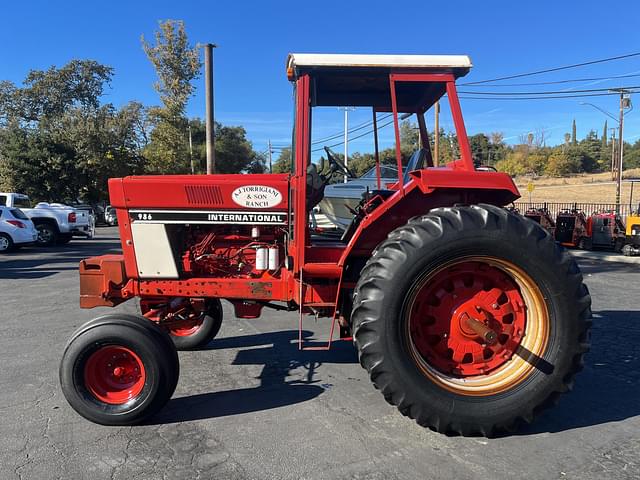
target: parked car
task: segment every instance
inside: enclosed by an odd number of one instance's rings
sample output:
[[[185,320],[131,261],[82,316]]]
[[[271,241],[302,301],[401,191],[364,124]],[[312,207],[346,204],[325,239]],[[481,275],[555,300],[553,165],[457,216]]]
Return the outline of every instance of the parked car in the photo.
[[[85,214],[88,220],[86,227],[85,225],[80,231],[74,234],[74,236],[83,236],[88,238],[92,238],[95,234],[95,228],[98,223],[98,218],[99,214],[94,206],[87,204],[79,204],[73,203],[68,205],[76,209],[76,211],[82,214],[79,221],[81,225],[84,223],[83,217]]]
[[[105,209],[105,213],[104,215],[105,219],[105,223],[109,226],[115,226],[118,224],[117,219],[116,212],[115,208],[111,206],[107,206]]]
[[[90,220],[88,212],[77,210],[64,204],[40,202],[34,208],[28,196],[20,193],[6,193],[0,192],[0,206],[20,208],[24,213],[34,224],[38,232],[38,245],[47,246],[57,243],[61,244],[69,242],[73,236],[92,236],[90,225]]]
[[[4,253],[23,246],[35,243],[38,237],[38,233],[32,221],[18,208],[13,208],[0,206],[0,253]]]

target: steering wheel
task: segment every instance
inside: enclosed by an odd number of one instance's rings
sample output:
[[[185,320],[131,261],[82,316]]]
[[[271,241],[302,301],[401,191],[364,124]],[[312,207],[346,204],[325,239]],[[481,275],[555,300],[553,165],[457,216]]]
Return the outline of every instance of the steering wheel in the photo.
[[[351,178],[355,178],[355,176],[341,160],[335,156],[327,146],[324,146],[324,149],[327,155],[327,158],[331,166],[331,170],[334,171],[338,170],[342,173],[346,175]]]

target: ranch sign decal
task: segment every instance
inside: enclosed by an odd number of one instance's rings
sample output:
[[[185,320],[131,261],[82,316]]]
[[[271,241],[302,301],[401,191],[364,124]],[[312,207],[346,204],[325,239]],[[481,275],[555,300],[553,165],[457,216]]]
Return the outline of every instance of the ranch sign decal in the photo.
[[[232,193],[232,198],[235,203],[243,207],[252,208],[269,208],[274,207],[281,203],[282,199],[282,194],[276,189],[271,187],[258,185],[247,185],[235,189]]]

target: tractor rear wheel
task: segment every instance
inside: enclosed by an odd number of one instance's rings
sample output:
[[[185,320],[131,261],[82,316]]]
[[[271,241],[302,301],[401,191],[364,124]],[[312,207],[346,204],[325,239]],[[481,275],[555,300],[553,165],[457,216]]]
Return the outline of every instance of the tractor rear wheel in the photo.
[[[73,334],[65,349],[59,369],[60,381],[64,396],[76,412],[93,422],[105,425],[132,425],[140,423],[157,412],[168,402],[176,387],[179,375],[179,362],[176,350],[168,335],[156,325],[141,317],[123,314],[112,314],[96,318],[82,326]]]
[[[393,231],[377,248],[363,270],[354,292],[353,329],[360,362],[368,371],[374,384],[389,402],[421,425],[443,432],[491,436],[500,431],[512,431],[523,421],[529,423],[541,409],[554,403],[559,394],[571,389],[574,374],[582,368],[584,353],[588,351],[591,321],[590,296],[575,261],[539,224],[490,204],[466,207],[437,208]]]

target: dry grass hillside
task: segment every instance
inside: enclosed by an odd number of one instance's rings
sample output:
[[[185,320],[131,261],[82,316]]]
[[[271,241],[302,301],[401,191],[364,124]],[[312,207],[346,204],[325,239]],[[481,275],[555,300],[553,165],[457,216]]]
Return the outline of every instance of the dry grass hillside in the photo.
[[[533,179],[529,177],[518,177],[514,178],[522,196],[522,201],[529,201],[529,193],[526,187],[529,182],[533,183],[534,189],[531,195],[531,202],[550,202],[607,203],[615,203],[616,186],[609,173],[600,173],[598,174],[585,174],[562,178],[538,177]],[[623,203],[629,203],[631,185],[630,181],[623,181],[621,199]],[[640,179],[640,169],[624,170],[623,179],[633,178]],[[634,207],[640,200],[640,181],[635,184],[633,191],[633,201]]]

